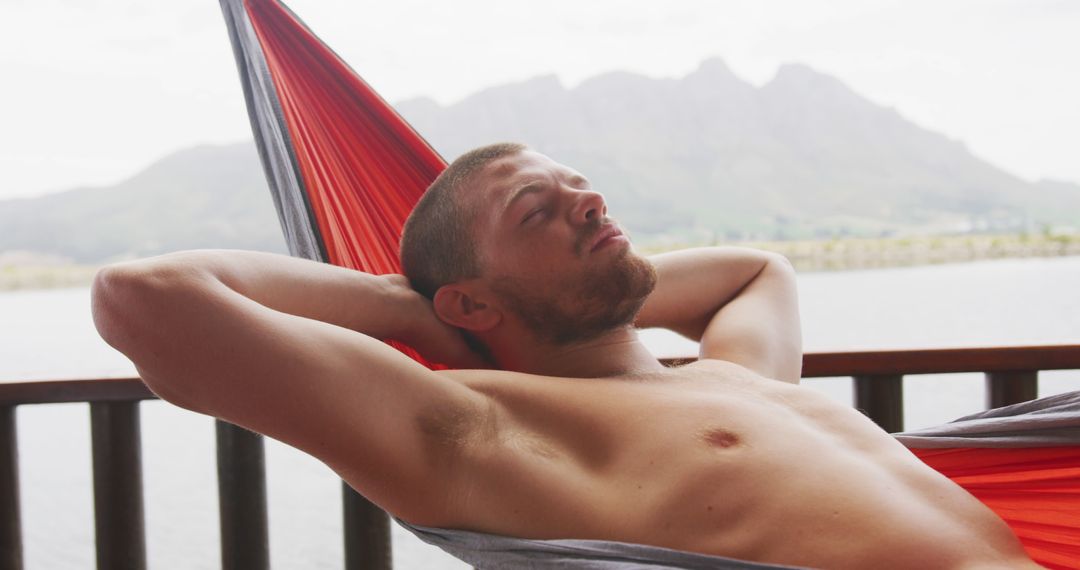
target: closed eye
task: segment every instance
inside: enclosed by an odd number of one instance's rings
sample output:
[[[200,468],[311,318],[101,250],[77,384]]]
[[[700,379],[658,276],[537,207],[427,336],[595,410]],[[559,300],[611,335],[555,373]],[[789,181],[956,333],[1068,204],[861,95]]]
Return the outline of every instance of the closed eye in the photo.
[[[527,222],[531,219],[543,213],[543,209],[541,208],[530,212],[522,219],[521,224],[523,224]]]

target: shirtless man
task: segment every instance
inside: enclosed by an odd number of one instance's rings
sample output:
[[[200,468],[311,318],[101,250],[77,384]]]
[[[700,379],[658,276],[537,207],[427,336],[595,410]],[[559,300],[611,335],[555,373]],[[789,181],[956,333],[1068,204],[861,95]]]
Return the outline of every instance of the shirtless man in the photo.
[[[926,466],[861,413],[800,386],[801,340],[793,268],[779,255],[733,247],[695,249],[642,258],[608,215],[603,197],[576,171],[519,145],[501,143],[459,157],[428,190],[406,227],[401,249],[406,275],[381,277],[300,259],[256,252],[205,250],[109,265],[98,274],[93,287],[94,321],[105,340],[132,359],[146,385],[167,402],[249,428],[297,447],[325,462],[355,489],[387,511],[413,524],[532,538],[605,539],[762,562],[824,568],[1036,568],[1006,525],[978,500]],[[664,327],[701,342],[698,362],[666,369],[639,343],[635,328]],[[397,339],[458,370],[431,371],[378,340]]]

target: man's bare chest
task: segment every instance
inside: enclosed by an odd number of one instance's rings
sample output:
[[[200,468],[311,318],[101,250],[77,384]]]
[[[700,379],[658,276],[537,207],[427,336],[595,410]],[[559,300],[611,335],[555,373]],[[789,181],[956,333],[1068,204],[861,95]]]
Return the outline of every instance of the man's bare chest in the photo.
[[[534,493],[550,497],[566,496],[568,492],[556,488],[570,481],[595,503],[610,495],[616,503],[628,490],[655,506],[679,503],[679,497],[715,495],[722,480],[724,494],[738,495],[739,481],[759,481],[793,465],[820,460],[821,451],[871,449],[895,442],[856,411],[810,390],[765,379],[739,367],[701,366],[655,378],[583,379],[523,377],[493,378],[472,384],[473,388],[489,396],[496,414],[485,437],[474,445],[477,472],[502,473],[491,485],[521,491],[526,483],[536,485]]]
[[[861,431],[874,425],[853,409],[810,389],[764,378],[740,366],[719,361],[699,363],[657,374],[608,378],[562,378],[498,372],[474,377],[462,375],[455,378],[488,397],[499,413],[501,430],[571,443],[594,439],[599,444],[632,446],[668,435],[723,448],[735,447],[744,437],[756,438],[756,432],[791,429],[839,432]]]
[[[756,546],[798,544],[810,526],[839,540],[880,524],[882,508],[903,518],[949,517],[940,513],[972,508],[957,496],[942,510],[933,502],[956,491],[856,410],[807,389],[781,384],[733,369],[704,366],[664,378],[614,381],[555,379],[548,384],[480,385],[476,389],[490,395],[499,411],[490,439],[479,441],[468,457],[458,527],[530,538],[593,538],[645,543],[698,552],[738,557],[757,556]],[[905,540],[916,540],[921,532],[918,525],[905,529]]]

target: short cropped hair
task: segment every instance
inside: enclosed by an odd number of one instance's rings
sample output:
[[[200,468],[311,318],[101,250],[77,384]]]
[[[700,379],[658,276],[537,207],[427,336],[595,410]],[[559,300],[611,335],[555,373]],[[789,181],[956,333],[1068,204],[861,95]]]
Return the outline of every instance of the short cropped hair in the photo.
[[[480,273],[480,265],[475,245],[474,225],[477,209],[470,193],[473,176],[493,161],[529,149],[525,144],[504,142],[488,145],[468,151],[453,161],[427,189],[405,222],[400,245],[400,256],[404,273],[415,290],[432,300],[439,288],[447,284],[478,277]]]

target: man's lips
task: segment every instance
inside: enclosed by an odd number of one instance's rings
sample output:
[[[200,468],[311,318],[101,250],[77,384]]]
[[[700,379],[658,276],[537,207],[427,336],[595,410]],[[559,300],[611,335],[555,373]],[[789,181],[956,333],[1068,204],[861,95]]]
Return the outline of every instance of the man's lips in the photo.
[[[594,238],[589,249],[590,253],[597,250],[608,242],[612,238],[620,237],[624,235],[619,229],[618,227],[612,224],[613,225],[604,226]]]

